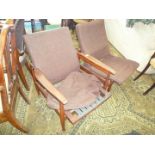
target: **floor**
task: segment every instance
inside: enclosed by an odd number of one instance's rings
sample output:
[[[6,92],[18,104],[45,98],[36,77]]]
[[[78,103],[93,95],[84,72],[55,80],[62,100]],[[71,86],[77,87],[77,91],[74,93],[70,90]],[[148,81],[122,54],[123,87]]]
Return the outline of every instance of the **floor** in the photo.
[[[71,135],[126,135],[155,134],[155,89],[151,91],[148,95],[144,96],[142,95],[145,90],[154,82],[155,76],[145,75],[136,81],[133,81],[133,78],[139,73],[136,72],[126,81],[120,86],[114,84],[111,91],[112,95],[110,99],[105,102],[98,108],[90,114],[85,118],[73,126],[69,121],[66,121],[66,130],[64,133],[61,129],[59,118],[55,111],[47,107],[45,98],[42,96],[38,96],[35,90],[32,79],[28,71],[24,68],[25,73],[29,84],[31,87],[30,91],[28,92],[23,88],[26,94],[31,101],[31,105],[27,105],[19,95],[16,107],[16,116],[29,130],[29,134],[42,134],[51,135],[55,134],[62,135],[60,134]],[[2,123],[0,126],[0,134],[23,134],[8,123]],[[117,50],[110,45],[110,49],[113,54],[117,56],[121,56]],[[74,44],[76,48],[78,48],[78,44],[74,35],[73,34]]]

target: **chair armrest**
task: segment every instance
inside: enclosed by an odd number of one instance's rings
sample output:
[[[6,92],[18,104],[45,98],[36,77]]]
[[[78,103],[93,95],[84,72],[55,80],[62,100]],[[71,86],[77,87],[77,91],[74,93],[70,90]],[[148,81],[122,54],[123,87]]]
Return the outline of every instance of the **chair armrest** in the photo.
[[[54,86],[44,75],[39,69],[34,69],[34,71],[35,77],[40,84],[48,90],[50,94],[54,96],[58,101],[64,104],[66,104],[68,102],[66,98],[57,90]]]
[[[116,74],[116,71],[109,66],[108,66],[92,56],[87,54],[85,54],[78,52],[78,55],[79,59],[80,59],[96,68],[97,69],[101,71],[105,72],[109,74],[114,74],[112,75]]]

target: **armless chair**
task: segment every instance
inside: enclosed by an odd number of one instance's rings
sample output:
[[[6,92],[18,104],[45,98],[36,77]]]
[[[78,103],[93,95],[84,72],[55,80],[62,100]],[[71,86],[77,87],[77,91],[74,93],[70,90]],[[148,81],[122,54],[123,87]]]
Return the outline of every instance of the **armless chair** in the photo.
[[[47,105],[54,110],[59,114],[62,130],[65,130],[65,118],[67,118],[70,122],[74,124],[93,110],[110,97],[110,93],[105,90],[101,81],[93,75],[80,70],[80,66],[79,59],[84,61],[94,66],[101,71],[102,71],[109,75],[114,74],[114,71],[109,67],[99,62],[94,58],[88,55],[86,57],[84,54],[76,52],[73,46],[69,29],[66,26],[65,28],[55,29],[57,30],[39,32],[27,35],[24,36],[26,47],[27,48],[32,60],[32,64],[28,64],[31,66],[31,72],[36,85],[38,89],[47,99]]]
[[[113,68],[116,72],[116,74],[111,76],[110,79],[115,82],[119,84],[123,83],[137,68],[138,67],[138,63],[134,61],[127,59],[114,56],[110,53],[108,45],[108,41],[107,38],[104,24],[104,20],[95,20],[88,23],[82,24],[78,24],[76,27],[76,31],[80,46],[81,52],[85,54],[90,54],[90,55],[95,57],[96,58],[100,61]],[[93,67],[87,66],[92,72],[100,76],[101,77],[105,77],[105,74],[97,70]]]
[[[12,27],[8,26],[4,28],[3,28],[1,32],[0,39],[0,122],[4,122],[7,121],[9,122],[15,127],[21,131],[26,133],[27,131],[25,127],[15,118],[15,105],[18,92],[20,93],[24,100],[28,103],[30,103],[29,101],[22,90],[20,86],[17,73],[18,63],[17,64],[18,56],[17,58],[18,53],[16,49],[10,51],[10,34],[11,28]]]

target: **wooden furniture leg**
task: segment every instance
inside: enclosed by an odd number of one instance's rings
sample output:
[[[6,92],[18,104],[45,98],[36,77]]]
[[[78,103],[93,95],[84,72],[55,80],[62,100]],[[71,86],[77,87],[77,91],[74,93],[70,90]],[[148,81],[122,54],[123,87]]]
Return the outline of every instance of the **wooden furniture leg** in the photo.
[[[65,132],[65,116],[63,103],[60,103],[60,120],[63,132],[64,130]]]
[[[27,61],[26,59],[25,64],[31,75],[33,79],[34,84],[37,91],[38,95],[40,95],[40,90],[37,85],[35,81],[36,81],[35,77],[32,66],[27,62]]]
[[[150,60],[144,69],[138,76],[134,78],[134,81],[141,77],[147,70],[150,66]]]
[[[150,63],[151,59],[155,57],[155,52],[151,57],[145,68],[143,70],[138,76],[134,78],[134,81],[141,77],[147,70],[150,66]]]
[[[27,104],[31,104],[30,103],[29,99],[28,99],[23,91],[19,85],[18,89],[20,94],[23,98]]]
[[[155,89],[155,82],[150,88],[143,93],[143,95],[145,95],[149,93],[154,87]]]
[[[28,130],[22,125],[21,124],[15,117],[12,112],[9,111],[6,116],[7,116],[8,121],[15,127],[21,131],[25,133],[28,133]]]
[[[18,63],[18,73],[22,82],[27,90],[29,91],[30,89],[24,75],[22,67],[20,63]]]

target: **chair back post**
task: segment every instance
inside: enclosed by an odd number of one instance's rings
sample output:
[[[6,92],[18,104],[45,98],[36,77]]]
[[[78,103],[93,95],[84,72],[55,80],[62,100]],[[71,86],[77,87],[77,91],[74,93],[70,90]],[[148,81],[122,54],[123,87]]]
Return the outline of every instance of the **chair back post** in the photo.
[[[18,78],[17,74],[18,66],[18,62],[17,64],[18,57],[16,48],[14,35],[11,35],[15,32],[13,31],[12,30],[12,26],[7,26],[3,28],[1,32],[0,47],[0,86],[2,86],[1,92],[0,92],[3,111],[0,114],[0,118],[3,122],[6,121],[10,122],[12,125],[21,131],[26,133],[27,131],[20,122],[16,119],[14,114],[15,106],[17,95],[18,91],[21,94],[25,101],[29,103],[28,99],[26,97],[22,91],[20,87]],[[6,78],[5,79],[5,74],[8,77]],[[8,86],[7,84],[8,81]]]
[[[2,29],[1,33],[0,48],[0,85],[2,88],[1,92],[0,93],[1,93],[1,97],[3,112],[4,113],[8,111],[9,111],[9,106],[7,92],[6,84],[4,76],[4,63],[7,68],[8,66],[8,64],[6,62],[6,56],[4,51],[6,51],[6,50],[7,34],[9,30],[9,26],[8,26],[4,29]]]

